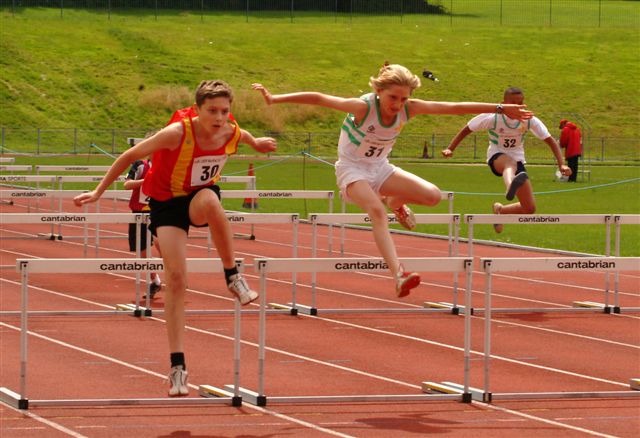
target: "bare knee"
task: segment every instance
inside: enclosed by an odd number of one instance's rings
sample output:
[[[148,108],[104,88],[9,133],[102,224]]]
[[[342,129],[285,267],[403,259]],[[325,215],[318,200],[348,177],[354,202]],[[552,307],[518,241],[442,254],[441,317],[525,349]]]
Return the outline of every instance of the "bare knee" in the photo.
[[[370,207],[371,208],[367,209],[367,213],[373,222],[387,222],[387,211],[385,207],[381,204]]]
[[[184,295],[186,291],[187,285],[186,277],[185,273],[181,272],[173,272],[165,275],[165,281],[169,289],[173,292],[171,293]]]
[[[425,198],[425,202],[424,205],[429,206],[436,206],[441,201],[442,197],[440,190],[435,190],[437,191],[433,191]]]
[[[523,205],[522,208],[522,213],[525,214],[534,214],[536,211],[536,206],[534,205]]]

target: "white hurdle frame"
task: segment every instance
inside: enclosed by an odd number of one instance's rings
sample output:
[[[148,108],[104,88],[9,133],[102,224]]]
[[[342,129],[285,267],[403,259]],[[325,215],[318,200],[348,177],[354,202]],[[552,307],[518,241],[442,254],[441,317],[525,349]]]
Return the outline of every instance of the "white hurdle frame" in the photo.
[[[310,213],[309,220],[312,225],[312,258],[317,258],[317,225],[322,224],[326,225],[363,224],[372,223],[367,213],[340,213],[336,214]],[[453,230],[453,234],[449,234],[449,257],[458,257],[458,241],[460,218],[460,214],[415,214],[416,223],[423,224],[449,224],[449,229]],[[331,313],[378,313],[383,312],[416,313],[457,312],[458,273],[453,271],[453,309],[404,309],[398,308],[376,309],[322,309],[322,312]],[[316,304],[317,285],[316,278],[316,272],[311,272],[311,301],[310,306],[296,304],[295,296],[290,304],[292,310],[311,315],[317,315],[319,310]],[[387,215],[389,223],[397,223],[396,217],[392,214]]]
[[[240,380],[240,340],[241,314],[239,301],[235,299],[234,320],[234,357],[233,362],[234,374],[233,395],[226,391],[228,395],[214,398],[151,398],[129,399],[78,399],[56,400],[29,400],[27,392],[28,326],[28,288],[29,274],[75,274],[98,273],[121,273],[163,271],[162,259],[16,259],[16,269],[21,275],[21,312],[20,349],[20,388],[18,393],[4,387],[0,387],[0,399],[10,405],[19,409],[27,409],[31,406],[102,406],[125,405],[170,405],[227,403],[238,407],[243,399],[239,396]],[[187,271],[204,273],[224,270],[221,259],[201,258],[187,258]],[[237,258],[236,262],[241,269],[244,261]],[[103,265],[114,265],[107,268]]]
[[[621,225],[640,225],[640,214],[621,214],[613,216],[615,227],[614,252],[616,257],[620,257],[621,231]],[[621,308],[619,304],[619,271],[614,271],[614,298],[613,313],[621,313]],[[625,307],[624,310],[629,311],[640,311],[640,307]]]
[[[268,401],[274,403],[362,402],[367,401],[379,402],[388,401],[418,401],[451,399],[466,402],[472,401],[469,391],[469,378],[471,330],[469,305],[465,308],[464,335],[464,394],[427,394],[320,396],[277,396],[268,398],[264,393],[267,293],[266,286],[268,273],[299,272],[354,272],[387,270],[386,264],[382,258],[309,258],[288,259],[260,258],[254,260],[254,271],[260,275],[260,304],[258,370],[258,392],[240,388],[240,393],[247,402],[260,406],[266,406]],[[466,258],[401,258],[402,263],[410,270],[430,272],[465,272],[467,276],[466,301],[471,302],[471,287],[472,259]],[[337,269],[338,263],[345,268]],[[361,263],[366,263],[366,267],[362,267]]]
[[[601,224],[605,226],[605,256],[611,256],[611,226],[613,215],[609,214],[576,214],[520,215],[470,214],[465,216],[464,220],[468,225],[468,256],[473,257],[473,229],[475,224],[493,224],[497,223],[506,224],[554,225],[569,224]],[[512,309],[508,308],[504,309],[494,309],[494,311],[507,312],[536,311],[570,312],[589,311],[594,311],[609,313],[619,313],[620,309],[616,309],[609,305],[610,280],[609,275],[605,275],[605,282],[603,290],[604,300],[603,306],[594,308],[570,308],[564,309],[560,308]],[[619,247],[619,232],[615,247]],[[616,289],[614,300],[618,299]],[[482,309],[474,309],[474,311],[482,311]]]
[[[640,270],[640,257],[560,257],[558,258],[481,258],[480,262],[485,274],[484,350],[484,384],[482,396],[482,401],[487,402],[499,399],[522,399],[581,398],[634,397],[640,397],[640,391],[568,392],[510,393],[490,393],[491,332],[492,310],[491,305],[492,283],[492,274],[500,272],[537,272],[560,271],[592,271],[596,270],[610,272]],[[567,266],[561,268],[561,264]]]

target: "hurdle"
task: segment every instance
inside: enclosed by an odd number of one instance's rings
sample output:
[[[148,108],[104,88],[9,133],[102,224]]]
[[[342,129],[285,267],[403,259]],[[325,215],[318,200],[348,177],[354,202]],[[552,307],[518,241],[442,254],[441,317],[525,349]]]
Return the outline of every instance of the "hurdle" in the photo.
[[[463,217],[468,226],[468,256],[473,258],[473,232],[475,224],[534,224],[538,225],[547,224],[590,224],[605,225],[605,241],[604,256],[611,256],[611,225],[613,217],[608,214],[587,214],[583,215],[571,214],[549,215],[517,215],[471,214]],[[611,313],[615,310],[609,304],[609,298],[610,284],[609,275],[605,274],[605,283],[603,289],[604,303],[583,302],[575,301],[572,308],[511,308],[493,309],[494,312],[524,312],[529,311],[562,312],[591,311]],[[474,311],[482,311],[482,309],[474,309]]]
[[[0,164],[0,171],[8,171],[27,172],[31,172],[32,170],[32,165],[25,165],[5,164]]]
[[[150,398],[128,399],[88,399],[30,400],[27,393],[28,387],[28,316],[28,283],[30,274],[76,274],[99,273],[124,273],[158,271],[163,271],[162,259],[73,259],[71,264],[69,259],[17,259],[15,268],[21,275],[21,297],[20,356],[20,374],[19,393],[4,387],[0,387],[0,400],[16,408],[25,410],[32,406],[103,406],[126,405],[176,405],[229,404],[233,406],[240,406],[243,400],[239,394],[240,382],[240,352],[241,314],[239,301],[235,299],[234,324],[233,393],[220,388],[218,397],[212,398]],[[189,258],[187,262],[187,271],[204,273],[223,270],[222,260],[207,258],[203,259]],[[236,261],[241,268],[244,261],[240,259]]]
[[[345,224],[370,224],[371,220],[367,214],[361,213],[345,213],[333,214],[311,213],[308,218],[312,225],[312,258],[317,258],[317,225],[322,224],[328,225]],[[441,309],[426,308],[416,309],[389,308],[363,309],[321,309],[325,313],[387,313],[391,312],[402,313],[419,313],[450,312],[458,314],[460,309],[457,305],[458,279],[458,272],[454,271],[453,276],[454,303],[453,308]],[[449,224],[454,234],[449,236],[449,257],[458,255],[458,239],[460,215],[456,214],[415,214],[416,222],[422,224]],[[319,310],[316,303],[317,287],[316,272],[311,272],[311,301],[309,306],[302,305],[296,303],[295,297],[291,297],[293,302],[283,305],[271,302],[270,306],[281,308],[290,308],[294,312],[299,312],[311,315],[318,315]],[[394,215],[389,214],[386,219],[391,223],[398,223]]]
[[[239,389],[243,401],[260,406],[265,406],[269,403],[298,403],[379,402],[442,400],[456,400],[469,403],[472,397],[468,391],[470,346],[471,335],[470,312],[466,310],[464,325],[464,389],[462,393],[450,394],[386,394],[315,396],[266,396],[264,392],[265,348],[266,341],[267,277],[268,273],[299,272],[355,272],[388,270],[386,264],[382,258],[309,258],[287,259],[262,258],[254,260],[254,271],[260,275],[260,304],[258,354],[258,386],[256,391],[244,388]],[[469,303],[471,292],[471,282],[472,260],[467,258],[401,258],[402,263],[410,270],[430,272],[464,272],[467,276],[466,299]]]
[[[23,172],[31,172],[32,170],[32,166],[30,165],[26,165],[4,164],[0,164],[0,172],[14,171]],[[7,201],[5,200],[0,198],[0,202],[5,203],[10,205],[14,204],[12,200]]]
[[[228,199],[242,199],[249,198],[272,199],[327,199],[329,212],[333,212],[333,203],[334,193],[333,191],[311,190],[220,190],[221,200]],[[247,239],[254,240],[253,227],[251,234]],[[255,212],[255,209],[252,202],[251,212]]]
[[[15,157],[0,157],[0,163],[7,164],[11,164],[15,163]]]
[[[640,397],[640,392],[631,390],[623,391],[558,392],[510,393],[492,393],[490,386],[491,344],[491,333],[492,311],[491,300],[492,296],[492,274],[502,272],[511,272],[590,271],[596,270],[609,272],[624,271],[640,271],[640,257],[568,257],[566,258],[481,258],[480,262],[485,275],[484,350],[484,382],[482,396],[482,401],[489,402],[494,400],[576,398]],[[479,395],[474,394],[474,398]]]
[[[626,214],[613,216],[615,226],[614,251],[616,257],[620,257],[621,233],[621,225],[640,225],[640,215]],[[619,271],[614,271],[614,304],[612,309],[614,313],[619,313],[623,310],[628,311],[640,311],[640,307],[626,307],[622,310],[619,304]]]

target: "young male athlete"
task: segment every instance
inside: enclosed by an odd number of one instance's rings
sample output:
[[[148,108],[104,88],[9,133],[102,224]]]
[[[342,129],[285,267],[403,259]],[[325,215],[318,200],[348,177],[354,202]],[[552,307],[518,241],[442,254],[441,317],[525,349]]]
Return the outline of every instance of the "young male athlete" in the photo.
[[[215,183],[219,178],[227,158],[237,152],[239,143],[244,143],[263,153],[275,151],[277,142],[270,137],[255,138],[248,132],[239,128],[238,123],[229,121],[230,106],[233,100],[233,93],[229,85],[222,81],[203,81],[196,90],[195,99],[198,111],[198,117],[187,117],[166,127],[150,138],[144,140],[118,157],[94,191],[79,195],[74,200],[77,206],[97,201],[108,187],[133,161],[152,154],[153,165],[144,180],[141,192],[150,197],[150,230],[156,235],[162,249],[166,288],[165,313],[171,364],[169,396],[183,396],[188,394],[187,373],[184,352],[184,331],[185,321],[184,302],[187,284],[187,238],[190,225],[201,227],[208,226],[222,262],[228,289],[245,305],[255,300],[259,294],[249,288],[244,278],[238,273],[235,263],[232,232],[219,198],[219,188]]]
[[[493,203],[493,214],[535,214],[536,206],[532,186],[525,168],[524,138],[527,132],[531,131],[535,136],[549,145],[556,159],[560,172],[564,175],[571,175],[571,169],[565,165],[559,146],[544,124],[536,116],[524,121],[511,118],[500,110],[495,113],[480,114],[469,121],[451,141],[448,147],[442,151],[442,155],[447,158],[452,156],[453,152],[462,140],[472,132],[487,130],[489,134],[489,146],[487,150],[487,163],[494,175],[502,177],[507,190],[505,195],[507,200],[511,201],[517,196],[519,202],[504,205],[498,202]],[[503,98],[503,104],[511,104],[524,105],[524,93],[520,88],[510,87],[505,90]],[[493,229],[500,234],[503,230],[503,224],[495,224]]]

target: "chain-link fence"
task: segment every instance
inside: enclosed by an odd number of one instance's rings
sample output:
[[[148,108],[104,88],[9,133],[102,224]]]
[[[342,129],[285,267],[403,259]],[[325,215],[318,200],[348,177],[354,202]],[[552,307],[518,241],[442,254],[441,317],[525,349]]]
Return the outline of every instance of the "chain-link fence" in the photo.
[[[108,153],[114,155],[120,154],[129,147],[127,139],[133,137],[142,138],[149,129],[37,129],[1,128],[0,154],[67,154]],[[256,136],[274,136],[278,142],[278,155],[295,155],[304,151],[317,157],[335,158],[337,154],[337,144],[339,132],[286,132],[280,133],[252,131]],[[583,137],[584,160],[592,162],[608,162],[619,161],[640,163],[640,139],[625,137],[588,137]],[[433,160],[441,158],[441,150],[447,147],[455,133],[445,134],[423,134],[406,132],[399,137],[392,152],[392,158]],[[489,139],[485,131],[468,136],[458,147],[452,160],[468,162],[484,162]],[[554,157],[547,144],[531,136],[526,141],[527,162],[544,163],[554,163]]]
[[[198,16],[202,19],[217,19],[250,21],[263,19],[302,22],[313,20],[340,22],[364,22],[381,20],[415,24],[440,24],[460,26],[472,23],[494,26],[559,26],[600,27],[640,27],[640,3],[630,0],[0,0],[0,7],[17,15],[26,8],[40,8],[62,18],[68,17],[70,11],[79,10],[98,12],[109,19],[131,15],[156,19],[167,15],[173,18]]]

